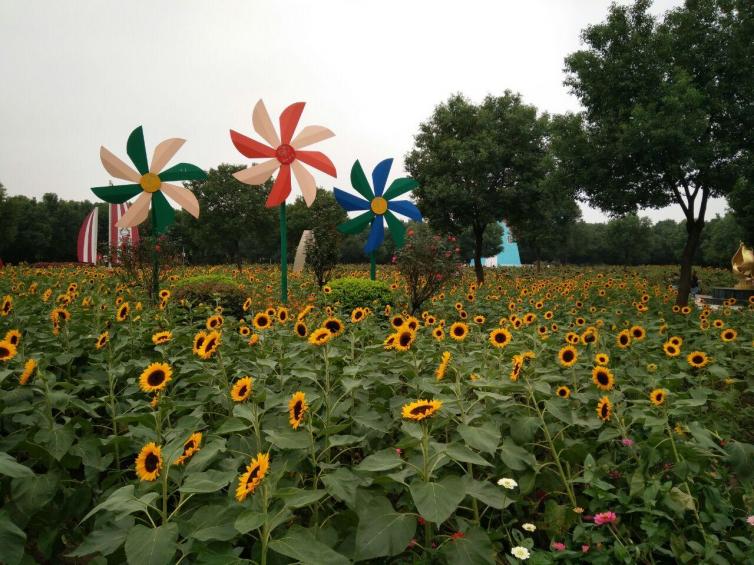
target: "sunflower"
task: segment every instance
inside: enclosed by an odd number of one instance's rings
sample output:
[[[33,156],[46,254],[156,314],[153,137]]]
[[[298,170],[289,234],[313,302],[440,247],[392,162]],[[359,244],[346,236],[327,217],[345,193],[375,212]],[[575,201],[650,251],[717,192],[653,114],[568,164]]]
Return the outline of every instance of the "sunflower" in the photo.
[[[558,353],[558,357],[560,364],[564,367],[571,367],[577,362],[578,358],[578,354],[576,349],[573,346],[569,345],[560,349]]]
[[[698,351],[694,351],[689,353],[687,357],[687,361],[690,366],[696,368],[702,368],[706,366],[710,361],[708,357],[704,352]]]
[[[259,334],[252,334],[249,339],[247,343],[250,346],[256,345],[259,342],[260,338]]]
[[[654,389],[649,396],[650,401],[656,406],[662,405],[665,401],[667,394],[665,390],[661,389]]]
[[[19,345],[21,338],[21,332],[16,329],[10,329],[5,335],[2,341],[6,341],[10,343],[15,346]]]
[[[9,295],[5,295],[0,306],[0,316],[5,317],[9,315],[12,310],[13,306],[13,298]]]
[[[683,306],[680,311],[681,311],[682,314],[687,315],[691,313],[691,307],[687,306]]]
[[[109,341],[110,336],[108,330],[100,334],[97,339],[95,345],[96,349],[99,350],[103,349]]]
[[[737,334],[736,330],[732,329],[733,328],[728,328],[723,331],[720,335],[720,339],[724,342],[731,342],[736,340],[738,334]]]
[[[485,316],[481,315],[477,315],[473,317],[473,321],[477,324],[479,325],[484,324],[486,319]]]
[[[218,314],[211,316],[207,319],[205,324],[207,330],[214,330],[218,329],[222,327],[224,322],[222,315]]]
[[[199,331],[195,336],[193,342],[193,353],[199,356],[201,356],[202,349],[204,342],[206,339],[208,334],[204,331]]]
[[[626,349],[630,346],[631,342],[631,334],[629,330],[623,330],[617,334],[616,339],[616,343],[619,349]]]
[[[308,330],[306,325],[303,321],[299,320],[300,321],[297,321],[294,327],[294,331],[299,337],[303,338],[307,336],[308,334]]]
[[[637,325],[630,327],[630,333],[633,340],[639,341],[643,340],[646,336],[646,330],[642,326]]]
[[[489,342],[495,347],[501,349],[506,347],[510,342],[512,338],[512,334],[507,329],[503,328],[498,328],[491,331],[489,335]]]
[[[332,288],[328,285],[325,285],[322,289],[325,294],[329,294],[332,292]]]
[[[404,319],[402,315],[396,315],[391,318],[390,322],[392,327],[396,329],[397,329],[403,326],[405,320]]]
[[[668,339],[668,342],[674,345],[678,348],[680,348],[681,347],[683,343],[683,339],[681,337],[677,336],[673,336]]]
[[[127,319],[129,315],[130,309],[128,302],[123,302],[118,308],[116,312],[116,318],[115,316],[117,322],[123,322]]]
[[[395,349],[399,351],[405,351],[409,350],[411,346],[414,342],[416,337],[416,332],[412,331],[405,326],[395,334],[396,338],[394,344]]]
[[[520,355],[514,355],[512,359],[512,369],[509,376],[511,381],[516,382],[520,375],[521,371],[523,367],[524,361],[523,357]]]
[[[447,368],[452,357],[451,352],[445,351],[442,355],[440,363],[435,371],[435,376],[437,381],[442,380],[446,374]]]
[[[590,326],[584,331],[580,337],[580,340],[583,345],[588,345],[592,343],[596,342],[598,336],[598,332],[596,328]]]
[[[268,307],[265,311],[265,312],[271,319],[275,318],[277,313],[277,309],[273,307]]]
[[[290,424],[295,431],[301,424],[305,415],[308,410],[308,405],[306,401],[305,392],[297,391],[292,396],[288,403],[289,419]]]
[[[332,339],[333,335],[329,330],[323,327],[321,327],[316,329],[309,335],[308,342],[313,345],[321,346],[327,343]]]
[[[244,324],[239,327],[239,334],[243,337],[247,337],[251,335],[252,331],[250,327]]]
[[[451,338],[458,342],[463,341],[467,337],[469,330],[468,325],[462,322],[454,322],[451,326],[449,331]]]
[[[242,306],[243,311],[246,312],[249,310],[252,304],[252,301],[250,297],[247,297]]]
[[[23,385],[27,384],[29,380],[33,377],[38,367],[36,360],[31,358],[25,362],[24,369],[19,379],[19,384]]]
[[[445,337],[445,333],[443,328],[439,326],[435,328],[434,327],[432,334],[434,338],[438,341],[443,341]]]
[[[256,458],[252,459],[245,472],[240,476],[238,486],[236,490],[236,501],[243,502],[249,494],[253,494],[255,490],[260,484],[264,478],[269,468],[269,453],[259,453]]]
[[[16,355],[17,351],[16,347],[8,341],[2,340],[4,341],[0,341],[0,361],[6,362],[9,361]]]
[[[596,410],[599,418],[603,421],[607,421],[610,419],[612,412],[612,404],[607,396],[602,396],[598,402]]]
[[[172,333],[169,331],[156,332],[156,333],[152,335],[152,341],[154,345],[161,345],[171,341],[172,337]]]
[[[607,366],[609,363],[609,356],[605,353],[597,353],[594,358],[596,364],[604,366]]]
[[[357,307],[352,311],[351,316],[351,322],[353,323],[357,323],[363,320],[365,316],[365,312],[363,308],[359,307]]]
[[[388,335],[383,342],[383,345],[386,350],[391,350],[395,348],[395,343],[397,335],[397,334],[393,333],[393,334]]]
[[[143,447],[136,459],[136,473],[140,480],[145,481],[153,481],[157,479],[160,473],[163,463],[161,455],[161,448],[152,441]]]
[[[166,363],[151,363],[141,374],[139,380],[139,386],[142,391],[147,393],[158,392],[164,390],[170,380],[172,380],[172,368]]]
[[[297,321],[301,321],[312,311],[314,307],[312,304],[308,304],[297,316]]]
[[[180,465],[186,462],[192,456],[199,451],[202,439],[202,432],[197,432],[192,434],[186,441],[183,446],[182,454],[174,461],[174,465]]]
[[[171,297],[171,293],[170,291],[166,289],[161,289],[158,294],[161,300],[167,300]]]
[[[723,320],[719,319],[715,319],[713,322],[713,326],[717,329],[721,329],[725,325]]]
[[[442,401],[436,400],[418,400],[402,406],[402,417],[409,420],[420,421],[431,416],[440,409],[442,405]]]
[[[272,326],[272,318],[265,312],[259,312],[254,316],[253,321],[254,328],[257,330],[266,330]]]
[[[615,381],[614,376],[610,370],[606,367],[600,366],[593,367],[592,376],[592,380],[599,390],[607,391],[611,390],[614,386]]]
[[[333,338],[340,336],[344,331],[345,327],[342,321],[335,317],[329,317],[322,323],[322,327],[327,329],[331,333]]]
[[[565,341],[570,344],[573,345],[579,344],[581,340],[580,335],[574,332],[568,332],[565,337]]]
[[[565,386],[559,386],[556,390],[556,394],[558,397],[565,398],[569,398],[571,393],[569,387]]]
[[[206,335],[199,352],[199,357],[205,360],[211,358],[218,349],[221,342],[221,336],[220,332],[213,330]]]
[[[231,397],[234,402],[243,402],[247,400],[251,394],[253,385],[253,379],[247,375],[236,380],[233,385],[231,391]]]

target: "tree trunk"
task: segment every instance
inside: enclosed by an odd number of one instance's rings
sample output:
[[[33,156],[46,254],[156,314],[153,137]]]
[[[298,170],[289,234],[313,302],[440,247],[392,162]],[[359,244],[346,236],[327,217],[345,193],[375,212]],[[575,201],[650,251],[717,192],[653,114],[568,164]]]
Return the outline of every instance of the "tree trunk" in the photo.
[[[481,285],[484,281],[484,274],[482,262],[482,256],[483,238],[484,228],[479,229],[476,225],[473,229],[475,238],[474,261],[474,265],[477,283]]]
[[[691,278],[693,266],[693,260],[700,243],[702,230],[704,225],[703,219],[686,221],[687,233],[687,240],[681,257],[680,274],[676,304],[680,306],[684,306],[688,304],[688,300],[691,287]]]

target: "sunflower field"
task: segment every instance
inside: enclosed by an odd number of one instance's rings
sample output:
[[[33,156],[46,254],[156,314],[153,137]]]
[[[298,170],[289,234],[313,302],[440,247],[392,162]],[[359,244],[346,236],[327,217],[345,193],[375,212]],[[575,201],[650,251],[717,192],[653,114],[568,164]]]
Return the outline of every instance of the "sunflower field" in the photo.
[[[279,272],[270,267],[173,269],[162,283],[159,302],[151,305],[142,291],[105,268],[20,266],[0,270],[0,562],[9,565],[40,563],[134,564],[351,563],[754,563],[754,304],[726,304],[717,309],[674,306],[674,290],[665,285],[670,268],[606,269],[488,270],[486,283],[478,288],[468,268],[412,314],[399,271],[381,266],[380,274],[393,296],[388,307],[365,303],[348,310],[303,276],[292,275],[290,304],[277,304]],[[243,304],[195,303],[172,295],[180,280],[209,272],[233,279],[245,298]],[[368,277],[366,271],[340,269],[339,276]]]

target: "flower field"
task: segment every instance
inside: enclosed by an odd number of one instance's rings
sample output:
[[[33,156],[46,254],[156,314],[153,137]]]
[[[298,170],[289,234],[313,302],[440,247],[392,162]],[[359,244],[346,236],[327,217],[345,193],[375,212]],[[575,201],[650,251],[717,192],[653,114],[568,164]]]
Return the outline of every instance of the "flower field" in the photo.
[[[728,304],[716,310],[674,307],[674,291],[665,285],[671,269],[550,269],[546,272],[489,270],[485,284],[478,288],[469,269],[412,315],[399,271],[381,266],[380,275],[394,290],[390,305],[367,303],[345,309],[303,276],[291,275],[289,306],[278,304],[278,272],[270,267],[175,269],[164,279],[158,305],[105,268],[13,267],[0,271],[0,563],[28,563],[350,563],[742,563],[754,561],[754,346],[754,304]],[[233,278],[246,300],[241,304],[194,303],[178,297],[174,286],[187,277],[209,271]],[[339,275],[368,276],[341,267]],[[724,276],[709,270],[702,280]]]

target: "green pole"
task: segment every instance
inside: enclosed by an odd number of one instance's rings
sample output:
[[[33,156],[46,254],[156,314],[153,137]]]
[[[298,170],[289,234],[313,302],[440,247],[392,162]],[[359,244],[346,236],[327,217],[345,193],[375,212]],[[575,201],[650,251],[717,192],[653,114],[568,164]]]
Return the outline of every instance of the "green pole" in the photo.
[[[281,302],[286,305],[288,296],[287,265],[287,233],[286,210],[286,205],[284,201],[279,207],[280,211],[280,231],[281,253]]]
[[[374,251],[370,253],[370,277],[372,281],[376,280],[376,260]]]
[[[157,235],[157,222],[154,210],[152,210],[152,231],[154,239],[154,247],[152,251],[153,256],[152,267],[152,296],[151,298],[154,304],[157,299],[159,291],[159,261],[157,249],[158,242]]]

